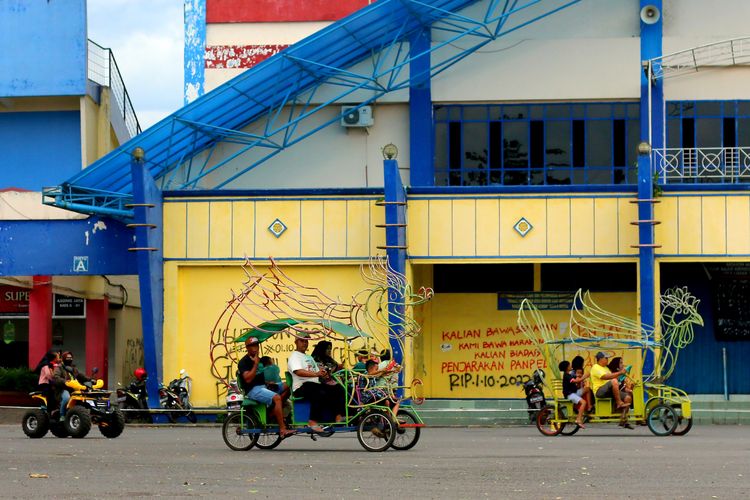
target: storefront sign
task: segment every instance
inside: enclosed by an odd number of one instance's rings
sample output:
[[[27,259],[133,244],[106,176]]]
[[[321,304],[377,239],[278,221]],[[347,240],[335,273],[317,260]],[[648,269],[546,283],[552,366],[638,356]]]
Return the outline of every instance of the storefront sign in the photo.
[[[31,290],[29,289],[6,285],[0,285],[0,315],[12,317],[24,317],[28,316],[29,306],[29,297]]]
[[[85,299],[76,297],[71,297],[55,294],[54,297],[54,301],[53,318],[85,318],[86,314]]]
[[[29,315],[29,302],[31,290],[24,288],[7,285],[0,285],[0,316],[7,317],[27,318]],[[54,294],[53,307],[53,318],[85,318],[86,314],[85,299],[81,298]]]

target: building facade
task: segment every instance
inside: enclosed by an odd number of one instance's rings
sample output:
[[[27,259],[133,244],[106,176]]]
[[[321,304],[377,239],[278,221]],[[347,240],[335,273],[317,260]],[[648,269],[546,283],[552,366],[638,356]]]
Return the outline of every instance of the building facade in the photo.
[[[245,257],[263,269],[271,255],[296,282],[318,287],[331,297],[350,297],[363,286],[359,269],[373,254],[386,253],[393,267],[404,272],[413,288],[433,287],[436,297],[413,313],[424,331],[406,347],[407,378],[421,378],[426,398],[518,398],[520,381],[545,364],[541,355],[526,345],[515,324],[519,296],[545,305],[545,319],[563,335],[568,327],[570,302],[576,289],[585,288],[603,308],[650,325],[659,324],[659,294],[672,286],[687,286],[700,300],[705,324],[682,353],[671,383],[695,394],[748,394],[750,385],[738,372],[749,349],[747,312],[750,241],[748,134],[748,47],[743,20],[749,8],[740,0],[713,5],[698,1],[523,1],[505,5],[487,1],[376,1],[328,25],[244,71],[213,68],[214,45],[269,44],[274,38],[253,39],[274,26],[212,25],[211,0],[186,2],[186,33],[205,33],[202,83],[207,91],[168,119],[91,166],[93,175],[68,180],[76,189],[118,191],[123,203],[109,214],[155,228],[136,233],[141,279],[151,278],[141,298],[153,317],[143,331],[146,359],[153,352],[152,369],[171,374],[184,367],[193,375],[196,404],[220,405],[223,387],[213,372],[208,349],[215,324],[242,283]],[[133,171],[132,184],[109,182],[109,175]],[[282,365],[288,344],[267,346]],[[101,214],[104,201],[94,196],[85,212]],[[383,160],[383,147],[396,144],[399,154]],[[146,157],[124,158],[138,146]],[[247,9],[222,12],[225,21]],[[188,56],[186,73],[197,66]],[[231,379],[233,366],[221,366]],[[219,39],[231,31],[237,38]]]
[[[142,363],[139,297],[134,264],[128,269],[129,258],[112,251],[103,234],[119,232],[116,224],[41,203],[43,189],[71,176],[141,131],[111,51],[87,39],[85,0],[69,2],[4,2],[0,7],[0,47],[4,55],[0,64],[0,145],[4,152],[0,181],[0,254],[0,316],[6,339],[0,346],[0,367],[34,366],[50,348],[73,351],[80,369],[98,367],[104,380],[124,380],[133,363]],[[110,259],[121,259],[121,265],[101,266]]]

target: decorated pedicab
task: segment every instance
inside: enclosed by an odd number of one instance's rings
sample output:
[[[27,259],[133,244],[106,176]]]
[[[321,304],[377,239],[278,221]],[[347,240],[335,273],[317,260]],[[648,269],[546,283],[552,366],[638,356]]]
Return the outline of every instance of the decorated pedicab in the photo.
[[[421,288],[417,294],[412,292],[403,275],[393,270],[384,258],[374,258],[369,265],[361,267],[362,277],[370,286],[357,294],[349,302],[333,299],[317,289],[295,282],[273,262],[264,272],[259,272],[249,261],[243,266],[247,277],[241,292],[235,293],[214,327],[211,349],[213,375],[228,385],[232,381],[220,370],[221,362],[230,361],[234,367],[242,355],[239,349],[247,338],[255,337],[261,345],[261,355],[265,341],[289,341],[299,338],[309,339],[310,343],[326,340],[337,346],[345,361],[345,368],[331,373],[331,379],[342,388],[345,395],[345,412],[341,421],[319,422],[323,430],[311,428],[308,424],[310,405],[308,401],[292,396],[284,416],[286,427],[294,431],[290,437],[306,436],[315,440],[344,432],[355,432],[360,443],[367,451],[408,450],[417,444],[424,424],[414,406],[423,402],[420,379],[404,385],[405,367],[401,358],[409,338],[418,334],[420,327],[406,311],[432,298],[432,290]],[[272,449],[289,437],[282,437],[279,425],[265,405],[245,397],[238,411],[230,412],[223,423],[222,434],[226,444],[231,450]],[[381,364],[377,376],[353,370],[346,362],[354,358],[353,351],[377,345],[377,339],[367,331],[381,331],[381,345],[388,343],[394,354],[394,361]],[[400,307],[388,307],[388,300],[399,302]],[[291,387],[291,374],[286,373],[286,384]]]
[[[687,434],[692,426],[691,400],[684,391],[664,384],[675,368],[680,350],[693,341],[694,325],[704,325],[698,310],[699,301],[684,288],[671,288],[660,297],[661,313],[660,329],[612,313],[599,307],[588,292],[577,291],[573,302],[567,332],[562,333],[553,330],[536,307],[525,298],[518,311],[518,325],[526,337],[532,341],[542,354],[547,364],[545,383],[553,397],[547,406],[539,411],[536,418],[536,426],[541,433],[548,436],[575,434],[580,428],[577,422],[577,411],[572,401],[563,396],[563,375],[558,368],[559,362],[580,355],[591,360],[595,353],[619,354],[630,363],[625,377],[628,388],[632,393],[632,403],[624,414],[612,398],[596,398],[595,394],[591,395],[593,406],[585,417],[585,424],[612,423],[622,422],[624,417],[639,424],[646,424],[653,434],[660,436]],[[644,372],[644,365],[652,366]],[[621,382],[614,378],[613,383]]]

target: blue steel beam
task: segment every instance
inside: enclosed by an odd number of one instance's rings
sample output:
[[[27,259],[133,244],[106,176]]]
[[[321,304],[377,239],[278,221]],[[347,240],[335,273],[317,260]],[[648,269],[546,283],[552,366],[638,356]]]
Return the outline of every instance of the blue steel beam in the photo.
[[[409,87],[413,79],[420,80],[440,73],[490,42],[579,2],[581,0],[537,0],[489,1],[485,10],[476,19],[461,12],[478,0],[379,0],[277,54],[195,101],[141,134],[70,179],[66,185],[112,191],[130,198],[133,188],[129,170],[130,150],[137,146],[149,151],[149,160],[143,165],[159,184],[174,169],[188,169],[194,157],[214,147],[218,141],[249,141],[243,152],[273,144],[275,136],[282,148],[287,148],[340,119],[336,116],[310,131],[300,132],[297,125],[331,104],[346,104],[356,91],[367,90],[373,96],[364,101],[357,99],[356,106],[365,105],[388,93]],[[341,89],[320,105],[312,105],[310,97],[298,115],[285,117],[281,111],[323,87]],[[404,49],[409,39],[426,28],[436,34],[447,33],[447,39],[432,44],[425,50],[416,52]],[[281,150],[273,148],[228,178],[202,188],[222,188],[275,155]],[[181,189],[192,189],[227,162],[210,165],[206,163],[197,174],[191,170]],[[265,128],[261,137],[254,139],[236,134],[251,123],[260,123],[265,115]],[[420,74],[405,75],[414,58],[431,59],[430,67]],[[352,66],[369,59],[371,71],[359,72],[352,70]],[[65,203],[70,189],[61,185],[62,195],[55,203]],[[466,39],[470,46],[455,52],[455,42]],[[101,207],[98,198],[92,198],[90,212],[97,212]],[[510,23],[520,12],[524,16],[515,26]],[[168,178],[172,181],[180,176],[175,173]]]
[[[440,73],[494,40],[494,37],[480,37],[480,41],[474,45],[455,54],[443,61],[433,64],[423,73],[415,75],[411,74],[399,82],[392,84],[380,91],[370,88],[366,89],[375,91],[369,98],[360,102],[357,108],[372,103],[387,93],[408,87],[412,80]],[[469,33],[478,30],[482,25],[478,21],[476,26],[462,34],[458,34],[423,53],[411,54],[405,52],[404,58],[379,72],[375,72],[371,75],[361,75],[362,81],[375,81],[408,65],[418,57],[434,54],[437,49],[449,46]],[[364,89],[366,85],[360,83],[322,103],[309,111],[275,129],[267,129],[266,133],[271,136],[279,133],[296,122],[303,120],[337,102],[356,91]],[[202,174],[189,180],[180,188],[184,189],[197,186],[197,182],[249,151],[258,146],[259,140],[250,144],[209,168]],[[281,150],[270,152],[212,187],[216,189],[221,189],[248,172],[278,154]],[[316,133],[320,130],[338,121],[339,117],[337,116],[322,123],[317,127],[306,133],[284,142],[284,149]],[[573,0],[559,7],[543,13],[503,33],[507,34],[532,23],[579,1]],[[503,16],[508,17],[517,11],[512,11],[490,18],[489,23],[493,23]],[[539,3],[543,0],[535,0],[516,8],[522,10],[534,4]],[[404,40],[394,40],[394,43],[404,44]],[[338,69],[331,66],[325,66],[332,71]],[[340,69],[351,75],[351,71]]]

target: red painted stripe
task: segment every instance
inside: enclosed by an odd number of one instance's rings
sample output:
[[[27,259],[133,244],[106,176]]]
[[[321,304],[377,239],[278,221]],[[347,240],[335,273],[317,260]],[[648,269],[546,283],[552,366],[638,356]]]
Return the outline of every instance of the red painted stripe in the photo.
[[[205,56],[205,68],[215,69],[234,68],[249,68],[268,58],[284,49],[288,45],[238,45],[236,46],[226,45],[220,46],[212,46],[206,47]]]
[[[334,21],[346,16],[374,1],[375,0],[207,0],[206,11],[206,17],[207,23],[236,23],[269,22],[316,21]]]

